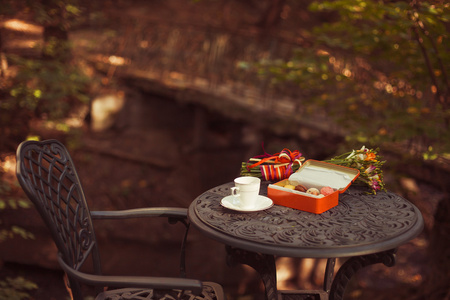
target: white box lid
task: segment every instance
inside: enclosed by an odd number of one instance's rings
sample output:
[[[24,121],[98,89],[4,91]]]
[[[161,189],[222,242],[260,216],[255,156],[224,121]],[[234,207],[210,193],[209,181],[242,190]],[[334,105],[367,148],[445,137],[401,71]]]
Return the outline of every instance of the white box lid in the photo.
[[[324,162],[312,160],[307,160],[299,170],[298,170],[289,177],[289,181],[296,181],[305,185],[319,188],[325,186],[331,186],[333,189],[342,190],[348,187],[351,182],[357,178],[359,174],[358,170]]]

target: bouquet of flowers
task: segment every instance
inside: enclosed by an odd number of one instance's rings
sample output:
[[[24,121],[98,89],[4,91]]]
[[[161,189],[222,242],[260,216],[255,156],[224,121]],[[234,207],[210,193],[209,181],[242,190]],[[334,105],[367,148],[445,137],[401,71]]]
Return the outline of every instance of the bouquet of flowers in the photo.
[[[261,155],[250,158],[248,162],[242,162],[240,176],[252,176],[262,178],[260,179],[270,181],[281,180],[287,178],[300,167],[302,163],[305,159],[298,150],[292,151],[285,148],[281,152],[273,154],[265,153]]]
[[[250,158],[248,162],[242,162],[240,176],[252,176],[261,178],[262,180],[273,181],[277,181],[285,179],[300,168],[305,159],[298,150],[292,151],[285,148],[281,152],[273,154],[265,153],[261,155]],[[378,153],[380,149],[369,149],[364,146],[360,149],[342,154],[325,161],[336,165],[344,166],[360,170],[360,174],[355,182],[370,187],[370,193],[375,194],[380,190],[385,190],[382,167],[385,162]]]
[[[334,164],[344,166],[360,170],[360,175],[354,182],[369,186],[371,193],[375,194],[379,190],[385,190],[383,179],[383,174],[382,167],[385,161],[382,161],[381,157],[378,153],[379,149],[369,149],[364,146],[361,149],[348,152],[325,161]]]

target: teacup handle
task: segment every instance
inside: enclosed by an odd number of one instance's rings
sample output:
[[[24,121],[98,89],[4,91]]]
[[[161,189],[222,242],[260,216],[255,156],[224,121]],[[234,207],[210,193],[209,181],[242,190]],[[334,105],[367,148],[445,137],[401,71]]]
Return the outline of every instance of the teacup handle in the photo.
[[[240,195],[239,190],[239,188],[237,187],[231,187],[230,190],[231,190],[231,194],[236,197],[238,197]]]

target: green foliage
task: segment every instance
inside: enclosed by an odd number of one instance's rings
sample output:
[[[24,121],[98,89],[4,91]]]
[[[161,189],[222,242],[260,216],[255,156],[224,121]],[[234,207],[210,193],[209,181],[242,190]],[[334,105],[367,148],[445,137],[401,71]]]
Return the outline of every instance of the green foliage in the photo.
[[[36,284],[22,277],[12,278],[8,277],[4,280],[0,280],[0,299],[19,300],[26,299],[31,298],[27,291],[29,291],[39,288]]]
[[[66,30],[75,25],[85,21],[85,15],[84,17],[82,6],[79,0],[45,0],[47,1],[39,0],[23,0],[19,1],[15,0],[0,0],[0,15],[14,15],[19,12],[32,13],[34,21],[43,26],[51,26],[55,25]]]
[[[18,108],[30,111],[38,118],[44,115],[50,119],[60,119],[66,116],[74,106],[80,103],[86,103],[89,99],[87,95],[88,91],[88,77],[84,75],[77,66],[69,64],[56,60],[39,60],[25,59],[14,55],[8,56],[13,63],[19,66],[19,70],[9,90],[9,97],[6,102],[2,102],[2,108],[9,110]]]
[[[419,2],[415,5],[402,1],[387,2],[368,0],[339,0],[335,1],[315,1],[309,6],[312,12],[333,12],[334,18],[314,28],[310,35],[313,46],[305,49],[299,49],[290,61],[260,61],[257,67],[261,75],[270,76],[274,84],[296,83],[302,93],[298,102],[304,113],[324,112],[338,122],[348,132],[348,140],[373,144],[379,144],[385,141],[406,141],[421,145],[425,149],[430,149],[441,153],[450,152],[450,92],[448,72],[450,64],[449,38],[450,4]]]
[[[34,239],[34,234],[18,226],[12,226],[11,228],[7,229],[0,229],[0,243],[4,242],[5,240],[14,238],[14,236],[20,236],[21,238],[28,239]]]
[[[10,61],[18,67],[18,71],[17,75],[9,80],[7,87],[0,91],[0,140],[9,141],[5,144],[15,145],[19,141],[23,140],[30,132],[29,123],[35,118],[40,118],[46,120],[61,120],[68,116],[73,110],[81,104],[89,102],[89,78],[75,65],[56,60],[28,59],[13,55],[9,56]]]
[[[6,78],[4,83],[0,87],[0,138],[3,144],[13,145],[27,136],[30,130],[29,124],[32,119],[39,118],[46,120],[61,120],[69,115],[71,111],[79,105],[89,101],[90,79],[83,72],[81,67],[72,62],[71,55],[71,44],[66,40],[67,30],[78,23],[83,21],[83,9],[77,0],[61,1],[57,0],[43,1],[22,1],[18,2],[2,0],[2,10],[11,14],[25,12],[32,16],[36,22],[52,30],[46,35],[44,30],[44,44],[40,50],[43,57],[33,58],[26,58],[12,54],[6,56],[10,65],[18,70],[16,74],[10,78]]]
[[[72,27],[86,20],[78,0],[61,0],[37,1],[33,0],[19,1],[0,0],[0,15],[7,14],[13,16],[22,12],[33,17],[34,21],[44,26],[44,46],[40,49],[42,57],[32,59],[13,55],[7,55],[8,62],[13,68],[18,70],[16,74],[0,83],[0,141],[15,145],[17,140],[22,140],[30,134],[29,127],[30,121],[34,118],[39,118],[56,122],[68,116],[77,105],[88,102],[88,98],[90,82],[88,77],[82,72],[81,68],[71,61],[71,45],[66,41],[67,31]],[[0,299],[9,299],[13,300],[30,299],[29,291],[36,289],[37,285],[21,277],[4,279],[0,281]],[[0,212],[10,209],[21,209],[31,207],[31,203],[18,194],[14,184],[4,181],[0,169]],[[20,237],[26,239],[33,239],[34,235],[23,228],[15,225],[4,224],[0,215],[0,244],[9,238]]]
[[[27,209],[33,206],[28,199],[23,197],[17,196],[17,192],[21,188],[18,186],[13,186],[9,183],[4,180],[0,177],[0,212],[6,209]],[[0,243],[5,241],[7,239],[12,238],[15,236],[19,236],[25,239],[34,239],[34,234],[16,225],[13,225],[7,228],[0,228]],[[0,225],[2,225],[2,221],[0,218]],[[3,174],[0,171],[0,176]]]
[[[8,182],[3,178],[4,174],[0,168],[0,213],[6,209],[26,209],[32,206],[31,202],[27,199],[17,195],[17,192],[21,190],[17,180],[12,183]],[[8,277],[3,280],[0,280],[0,299],[18,299],[16,300],[25,299],[30,299],[30,295],[26,292],[37,288],[36,284],[22,277],[10,278]],[[34,235],[26,230],[16,225],[8,226],[4,226],[0,217],[0,244],[6,240],[18,236],[25,239],[34,239]]]
[[[80,67],[70,61],[70,45],[65,39],[61,39],[56,36],[49,36],[41,50],[42,57],[32,59],[10,54],[7,57],[12,67],[17,68],[17,73],[12,77],[6,78],[0,87],[0,137],[2,142],[13,140],[9,143],[15,145],[15,140],[23,140],[29,133],[29,122],[34,118],[57,121],[67,117],[74,107],[80,104],[88,102],[89,84],[89,78],[82,72]],[[22,1],[18,2],[2,0],[1,5],[1,11],[13,14],[22,11],[30,11],[37,22],[45,26],[54,26],[65,31],[78,21],[82,10],[76,0],[64,1]],[[0,169],[0,210],[26,208],[31,206],[30,202],[19,197],[8,182],[4,181]],[[33,234],[17,226],[0,230],[0,242],[18,235],[23,238],[34,238]]]
[[[46,1],[45,4],[40,1],[29,1],[29,7],[33,10],[35,15],[34,19],[39,23],[45,26],[55,24],[65,29],[69,29],[82,15],[82,11],[79,5],[79,1],[75,0],[67,0],[63,1],[57,0]]]

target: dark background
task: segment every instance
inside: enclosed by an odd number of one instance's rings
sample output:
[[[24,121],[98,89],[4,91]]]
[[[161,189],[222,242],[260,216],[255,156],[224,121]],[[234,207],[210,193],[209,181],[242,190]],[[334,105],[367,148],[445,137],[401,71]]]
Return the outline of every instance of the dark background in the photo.
[[[267,88],[268,82],[235,68],[239,61],[252,60],[256,57],[288,58],[297,46],[306,47],[307,43],[296,38],[296,34],[335,17],[331,14],[311,14],[304,3],[285,1],[174,1],[105,1],[85,6],[92,17],[59,36],[72,42],[71,59],[78,62],[91,79],[88,102],[72,105],[65,117],[53,120],[49,113],[29,115],[21,108],[9,123],[2,123],[2,199],[7,203],[24,199],[14,177],[14,151],[19,142],[29,136],[37,136],[41,139],[56,138],[68,145],[76,163],[91,209],[95,210],[122,209],[149,206],[188,206],[193,199],[207,189],[231,180],[239,174],[241,162],[264,151],[274,153],[286,148],[300,150],[306,158],[325,159],[350,148],[335,124],[324,114],[308,116],[291,101],[296,95],[296,85],[284,87],[283,93]],[[426,225],[423,234],[399,248],[396,267],[373,266],[357,275],[349,287],[348,299],[448,299],[449,261],[448,183],[449,171],[447,159],[423,162],[405,156],[409,145],[397,144],[381,151],[386,160],[385,181],[388,188],[412,201],[422,211]],[[55,259],[55,248],[35,210],[7,205],[0,212],[1,228],[7,231],[0,242],[0,280],[21,275],[38,284],[39,290],[29,291],[32,299],[63,299],[66,294]],[[111,222],[98,223],[97,234],[102,246],[104,272],[165,276],[177,276],[178,243],[181,239],[181,228],[161,222],[147,222],[133,220],[119,226]],[[192,229],[188,243],[188,276],[222,283],[232,299],[261,299],[261,287],[256,272],[244,266],[230,268],[226,265],[224,246],[208,239]],[[31,58],[40,57],[41,53],[29,44],[44,42],[47,36],[60,35],[62,30],[37,23],[29,10],[15,10],[13,14],[2,15],[1,52]],[[288,288],[320,289],[323,264],[321,260],[277,258],[279,285]],[[10,61],[2,76],[14,78],[16,65]],[[280,17],[289,8],[291,17]],[[22,230],[10,233],[15,225]]]

